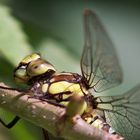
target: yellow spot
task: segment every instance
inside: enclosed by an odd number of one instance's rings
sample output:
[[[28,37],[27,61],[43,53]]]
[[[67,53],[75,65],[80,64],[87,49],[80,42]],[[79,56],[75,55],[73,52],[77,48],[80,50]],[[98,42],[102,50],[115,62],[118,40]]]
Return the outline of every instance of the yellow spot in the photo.
[[[63,101],[59,103],[62,105],[67,106],[69,102]]]
[[[45,93],[47,92],[48,88],[48,84],[43,84],[42,87],[42,92]]]
[[[16,82],[22,83],[26,83],[29,79],[29,78],[26,73],[26,69],[19,69],[15,71],[15,73],[14,78]]]
[[[15,75],[22,78],[26,76],[26,69],[18,69],[17,71],[16,69]]]
[[[83,92],[82,92],[79,84],[71,83],[70,83],[66,81],[59,81],[51,84],[49,89],[49,93],[53,94],[57,94],[57,93],[69,91],[74,94],[76,94],[80,96],[83,96]],[[66,98],[71,95],[68,95],[64,94],[63,97],[64,100]]]
[[[49,89],[49,93],[54,94],[56,94],[62,92],[69,91],[69,87],[74,83],[70,83],[65,81],[59,81],[61,82],[56,82],[51,84]]]

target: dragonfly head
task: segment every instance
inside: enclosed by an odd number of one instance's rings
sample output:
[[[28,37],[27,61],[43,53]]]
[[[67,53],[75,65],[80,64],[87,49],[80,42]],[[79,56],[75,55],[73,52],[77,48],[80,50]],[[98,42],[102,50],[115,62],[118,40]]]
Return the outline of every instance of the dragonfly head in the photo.
[[[47,61],[42,59],[39,54],[35,53],[32,54],[27,56],[21,61],[17,67],[14,72],[14,75],[15,81],[22,83],[28,83],[29,81],[30,80],[35,77],[39,76],[48,72],[53,71],[55,72],[56,71],[53,65],[51,64]]]

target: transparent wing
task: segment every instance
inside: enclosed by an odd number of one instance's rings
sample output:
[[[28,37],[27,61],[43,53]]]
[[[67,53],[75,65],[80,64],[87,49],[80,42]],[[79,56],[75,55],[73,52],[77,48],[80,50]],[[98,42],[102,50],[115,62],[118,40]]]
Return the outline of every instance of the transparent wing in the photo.
[[[102,97],[98,97],[97,100],[99,104],[97,108],[104,111],[104,113],[107,123],[109,123],[116,131],[117,132],[126,138],[126,140],[139,140],[140,138],[140,85],[137,86],[129,91],[123,95],[119,96]]]
[[[85,43],[81,60],[81,69],[83,77],[87,80],[87,85],[89,85],[89,88],[93,88],[94,86],[95,91],[99,92],[103,91],[103,90],[114,86],[118,84],[122,81],[122,74],[121,69],[119,65],[117,57],[114,50],[113,45],[106,32],[101,24],[100,20],[97,17],[92,11],[86,9],[84,17],[85,37]]]

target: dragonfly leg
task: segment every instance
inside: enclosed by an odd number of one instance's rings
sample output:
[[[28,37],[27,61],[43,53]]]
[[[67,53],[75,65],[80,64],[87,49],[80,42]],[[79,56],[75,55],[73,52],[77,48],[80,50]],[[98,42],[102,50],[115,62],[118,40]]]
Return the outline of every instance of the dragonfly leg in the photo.
[[[7,124],[1,119],[0,118],[0,123],[5,126],[5,127],[9,129],[13,127],[19,120],[20,119],[17,115],[12,121]]]
[[[43,135],[44,136],[44,140],[49,140],[49,136],[47,130],[46,131],[43,127],[42,129]]]

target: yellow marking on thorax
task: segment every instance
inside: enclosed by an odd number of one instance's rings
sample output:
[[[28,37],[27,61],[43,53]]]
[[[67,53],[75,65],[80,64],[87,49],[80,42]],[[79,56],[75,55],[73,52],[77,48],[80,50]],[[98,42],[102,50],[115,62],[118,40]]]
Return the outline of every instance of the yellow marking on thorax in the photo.
[[[46,83],[47,84],[43,84],[42,87],[42,92],[45,93],[48,91],[48,84]]]
[[[52,94],[56,94],[62,92],[69,91],[74,92],[80,95],[84,95],[83,94],[81,90],[80,85],[77,83],[78,84],[74,83],[70,83],[66,81],[57,81],[59,82],[55,82],[50,85],[49,92]]]
[[[81,89],[79,84],[77,83],[78,84],[74,83],[70,83],[66,81],[59,81],[54,83],[53,82],[50,86],[49,91],[50,94],[57,94],[61,92],[62,93],[63,92],[70,91],[72,94],[68,95],[67,94],[63,94],[63,99],[69,98],[68,97],[73,95],[74,94],[76,94],[80,96],[83,96],[84,94]]]

